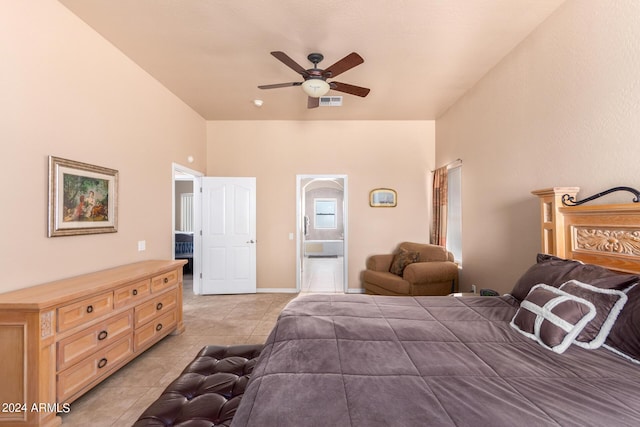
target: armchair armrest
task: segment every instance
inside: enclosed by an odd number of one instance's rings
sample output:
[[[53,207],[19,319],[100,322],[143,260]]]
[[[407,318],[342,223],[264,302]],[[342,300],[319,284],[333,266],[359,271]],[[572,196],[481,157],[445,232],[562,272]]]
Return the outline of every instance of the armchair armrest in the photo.
[[[388,272],[391,266],[393,258],[393,254],[383,254],[379,255],[373,255],[368,258],[366,262],[366,267],[368,270],[379,271],[384,271]]]
[[[458,274],[458,266],[454,262],[446,261],[434,261],[432,262],[420,262],[409,264],[404,270],[402,278],[412,284],[417,284],[432,283],[457,280]]]

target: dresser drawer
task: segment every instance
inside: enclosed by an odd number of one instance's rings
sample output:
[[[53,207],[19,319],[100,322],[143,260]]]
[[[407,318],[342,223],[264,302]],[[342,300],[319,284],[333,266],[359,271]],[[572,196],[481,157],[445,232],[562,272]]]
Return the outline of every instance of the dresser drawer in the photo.
[[[178,283],[178,270],[173,270],[166,273],[156,276],[151,279],[151,289],[153,293],[160,292]]]
[[[150,294],[150,278],[142,281],[137,282],[130,285],[119,288],[114,291],[114,307],[117,309],[128,305],[135,304],[139,300]]]
[[[58,371],[63,370],[86,357],[96,351],[107,346],[125,336],[132,333],[133,329],[133,310],[129,310],[106,321],[64,339],[57,343],[57,365]]]
[[[135,328],[137,328],[147,323],[155,318],[175,309],[178,301],[177,290],[173,290],[160,295],[159,295],[151,300],[136,307],[134,312]]]
[[[176,326],[177,320],[177,314],[175,310],[167,313],[135,331],[134,335],[135,351],[138,351],[163,337],[168,334],[172,327]]]
[[[66,370],[58,374],[57,379],[57,397],[58,403],[67,402],[69,398],[80,391],[85,387],[95,380],[106,374],[121,363],[125,361],[133,352],[133,340],[131,335],[128,336],[97,352]]]
[[[57,313],[57,328],[58,332],[63,332],[73,327],[90,321],[103,315],[113,311],[113,292],[107,292],[102,294],[96,295],[80,301],[58,308]]]

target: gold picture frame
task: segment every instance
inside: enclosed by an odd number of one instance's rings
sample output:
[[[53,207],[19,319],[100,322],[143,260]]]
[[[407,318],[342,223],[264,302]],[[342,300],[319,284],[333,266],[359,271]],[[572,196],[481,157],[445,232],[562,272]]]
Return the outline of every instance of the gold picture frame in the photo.
[[[48,211],[48,237],[105,233],[117,232],[118,186],[118,171],[116,170],[52,156],[49,156],[49,188]]]
[[[397,207],[397,194],[395,190],[388,188],[377,188],[370,191],[369,200],[369,205],[372,207]]]

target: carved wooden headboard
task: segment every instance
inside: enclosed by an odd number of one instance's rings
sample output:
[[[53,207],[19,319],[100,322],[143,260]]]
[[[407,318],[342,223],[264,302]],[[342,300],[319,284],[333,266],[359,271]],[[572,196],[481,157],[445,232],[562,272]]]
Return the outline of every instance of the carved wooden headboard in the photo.
[[[555,187],[531,192],[540,198],[541,226],[541,251],[564,258],[575,259],[587,263],[600,265],[613,270],[636,273],[640,272],[640,203],[596,205],[590,206],[563,206],[563,197],[574,200],[580,187]]]

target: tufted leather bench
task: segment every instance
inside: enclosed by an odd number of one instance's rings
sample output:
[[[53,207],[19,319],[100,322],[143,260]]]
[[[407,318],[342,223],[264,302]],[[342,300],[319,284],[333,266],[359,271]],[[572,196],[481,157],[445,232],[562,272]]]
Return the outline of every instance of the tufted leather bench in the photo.
[[[147,408],[135,423],[134,427],[152,426],[157,427],[171,426],[190,427],[205,427],[229,426],[239,404],[258,357],[264,346],[260,345],[206,346],[200,351],[197,356],[165,390],[159,398]]]

